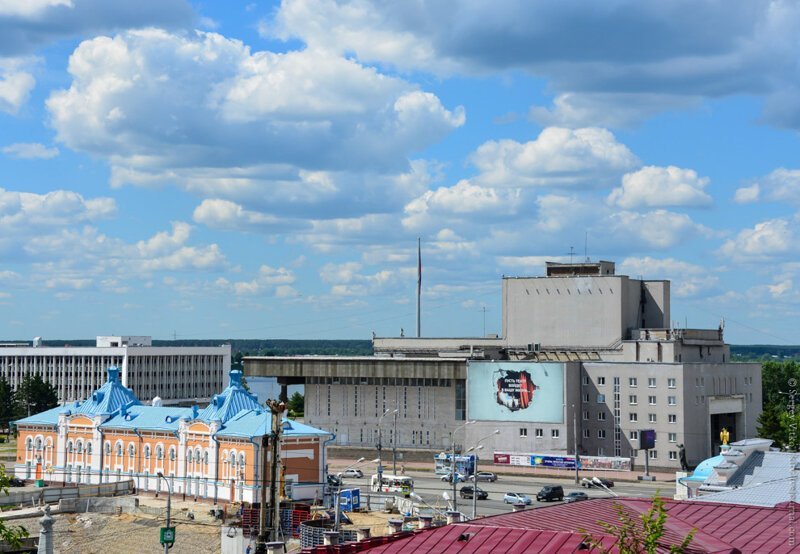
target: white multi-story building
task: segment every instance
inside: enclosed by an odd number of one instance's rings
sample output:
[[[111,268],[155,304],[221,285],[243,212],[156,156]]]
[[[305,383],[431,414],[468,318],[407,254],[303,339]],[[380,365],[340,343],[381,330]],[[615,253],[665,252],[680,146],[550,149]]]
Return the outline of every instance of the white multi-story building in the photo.
[[[112,366],[120,367],[123,386],[131,388],[137,397],[148,398],[160,397],[164,404],[171,404],[208,401],[213,394],[222,388],[225,376],[231,367],[231,345],[208,347],[173,347],[152,346],[151,338],[146,336],[97,336],[96,347],[54,347],[11,344],[0,345],[0,373],[15,389],[27,375],[38,375],[55,387],[61,403],[84,399],[106,381],[106,369]]]
[[[694,465],[718,450],[720,429],[726,428],[734,441],[754,437],[761,404],[761,364],[731,363],[729,347],[724,341],[723,326],[713,329],[677,329],[670,320],[670,281],[636,279],[616,274],[613,262],[547,264],[545,277],[503,277],[503,335],[477,338],[373,338],[375,356],[358,358],[306,357],[280,358],[245,358],[245,375],[277,377],[280,385],[305,385],[305,423],[335,432],[337,444],[352,446],[391,445],[445,451],[456,445],[469,446],[484,438],[483,446],[501,457],[506,453],[573,455],[576,447],[580,455],[628,459],[641,468],[646,456],[653,466],[679,468],[682,444],[689,463]],[[646,453],[640,449],[642,431],[655,431],[657,444]]]

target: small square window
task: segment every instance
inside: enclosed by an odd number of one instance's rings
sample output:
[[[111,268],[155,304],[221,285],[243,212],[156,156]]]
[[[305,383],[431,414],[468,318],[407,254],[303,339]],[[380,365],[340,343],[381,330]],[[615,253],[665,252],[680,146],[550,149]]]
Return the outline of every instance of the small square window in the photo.
[[[655,388],[656,386],[656,378],[648,378],[648,387],[651,388]]]
[[[649,458],[652,459],[657,459],[658,455],[657,450],[649,450]]]
[[[638,414],[634,412],[633,412],[629,414],[629,421],[632,422],[637,422],[638,420]]]
[[[604,429],[598,429],[597,435],[598,439],[605,439],[606,437],[606,430]]]
[[[637,378],[635,377],[630,377],[629,380],[629,386],[632,387],[637,387],[638,385]]]
[[[552,429],[551,432],[551,438],[559,438],[559,430],[557,429]]]
[[[671,432],[673,433],[668,433],[668,438],[669,442],[673,443],[677,442],[677,433]]]
[[[675,451],[669,451],[669,460],[677,460],[677,452]]]
[[[671,423],[675,423],[677,422],[677,418],[676,414],[669,414],[668,417],[668,422]]]
[[[587,393],[586,392],[583,396],[583,402],[585,403],[589,403],[590,401],[590,395]]]
[[[629,438],[632,440],[638,440],[639,438],[639,431],[637,430],[633,430],[629,432]]]
[[[588,429],[584,429],[583,432],[583,438],[588,439],[590,438],[590,430]]]
[[[673,406],[677,405],[677,403],[676,396],[669,396],[668,399],[668,405]]]
[[[637,395],[629,395],[629,404],[632,405],[637,405],[638,403]]]
[[[536,428],[535,431],[535,437],[538,438],[543,438],[543,429],[539,428]]]
[[[589,420],[590,418],[590,412],[588,411],[584,411],[583,414],[583,420]]]
[[[605,403],[605,395],[603,394],[598,394],[596,400],[598,404]]]
[[[668,378],[668,388],[676,388],[676,379],[674,378]]]
[[[605,377],[603,376],[599,376],[597,379],[597,384],[600,386],[604,386],[605,384]]]
[[[601,421],[605,421],[606,419],[606,413],[604,412],[598,412],[598,420]]]
[[[649,398],[648,399],[649,405],[656,405],[656,396],[652,395],[647,397]]]
[[[655,423],[657,420],[656,414],[655,413],[652,413],[648,414],[648,421],[651,423]]]
[[[519,431],[519,436],[522,437],[526,437],[528,436],[528,432],[527,428],[520,428]]]
[[[589,379],[588,375],[584,375],[582,378],[582,384],[585,385],[589,385]]]

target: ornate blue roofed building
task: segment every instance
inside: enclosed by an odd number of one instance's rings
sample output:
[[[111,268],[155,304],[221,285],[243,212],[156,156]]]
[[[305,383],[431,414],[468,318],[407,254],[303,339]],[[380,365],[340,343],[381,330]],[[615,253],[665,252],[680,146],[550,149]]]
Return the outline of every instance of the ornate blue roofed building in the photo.
[[[133,479],[138,490],[159,491],[163,482],[156,476],[160,472],[170,480],[173,492],[201,498],[236,501],[258,501],[262,472],[260,451],[263,438],[272,434],[272,413],[242,386],[241,371],[231,371],[229,386],[213,397],[206,408],[163,407],[156,398],[153,405],[145,405],[120,381],[120,369],[111,366],[106,382],[83,401],[77,401],[18,420],[19,439],[14,473],[18,478],[77,483],[94,483]],[[312,482],[323,482],[325,440],[332,438],[331,433],[284,418],[282,422],[281,459],[285,483]]]

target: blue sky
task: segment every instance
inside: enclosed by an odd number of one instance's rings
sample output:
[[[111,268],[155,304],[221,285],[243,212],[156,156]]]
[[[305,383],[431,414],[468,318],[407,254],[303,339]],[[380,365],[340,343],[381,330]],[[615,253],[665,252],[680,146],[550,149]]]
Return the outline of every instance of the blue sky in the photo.
[[[800,168],[797,131],[800,126],[799,5],[786,1],[730,3],[721,1],[609,2],[402,2],[306,0],[194,3],[175,0],[141,0],[130,6],[98,0],[0,1],[0,331],[4,339],[92,337],[97,334],[145,334],[160,338],[365,338],[414,332],[417,240],[422,238],[424,336],[473,336],[500,331],[500,276],[542,274],[544,260],[569,261],[569,254],[616,261],[619,274],[672,280],[673,320],[691,327],[716,327],[724,317],[729,343],[799,344]]]

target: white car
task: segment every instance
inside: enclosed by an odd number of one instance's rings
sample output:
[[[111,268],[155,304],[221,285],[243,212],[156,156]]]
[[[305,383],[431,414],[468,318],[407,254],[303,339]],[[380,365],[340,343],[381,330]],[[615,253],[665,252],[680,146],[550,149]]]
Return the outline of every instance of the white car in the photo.
[[[449,472],[440,477],[440,480],[447,482],[452,482],[452,478],[451,475],[453,475]],[[465,476],[459,473],[454,474],[456,478],[456,482],[462,482],[466,480]]]
[[[345,478],[362,478],[364,473],[360,470],[355,468],[349,468],[337,474],[340,478],[344,477]]]

